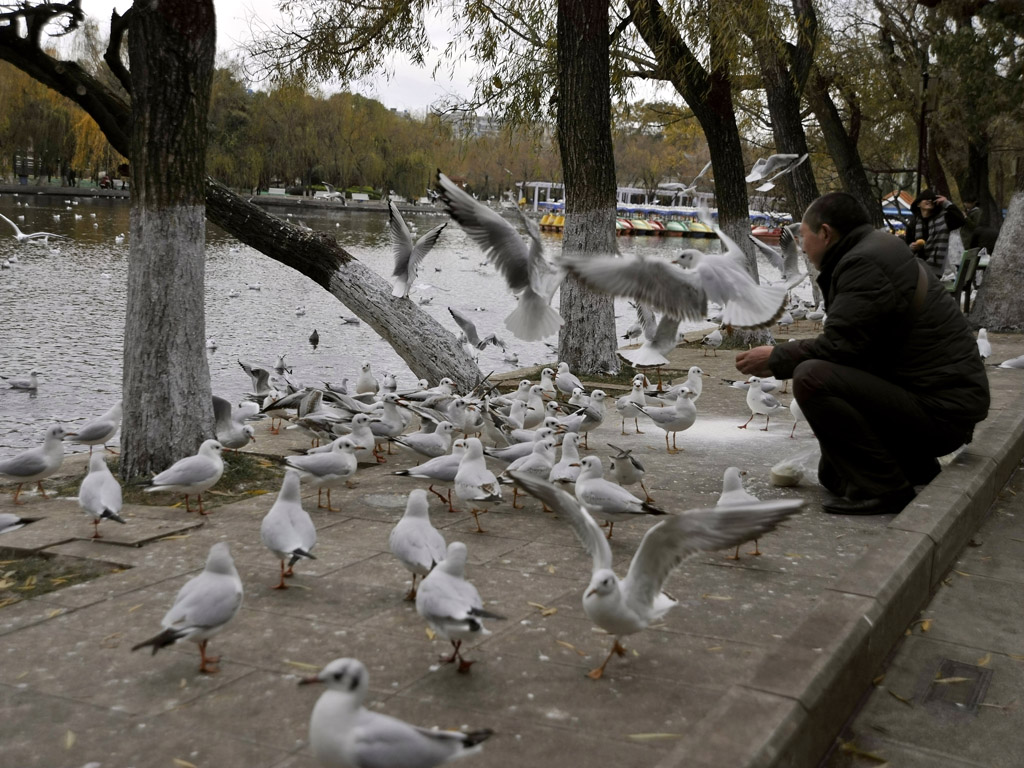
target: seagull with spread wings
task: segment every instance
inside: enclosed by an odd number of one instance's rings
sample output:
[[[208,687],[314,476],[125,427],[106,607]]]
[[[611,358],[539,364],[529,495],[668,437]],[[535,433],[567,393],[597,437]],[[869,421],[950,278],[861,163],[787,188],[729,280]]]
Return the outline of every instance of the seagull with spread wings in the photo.
[[[423,260],[434,246],[443,229],[447,226],[447,221],[433,228],[414,242],[409,228],[396,204],[389,200],[389,227],[395,262],[392,277],[396,278],[392,295],[396,297],[407,297]]]
[[[14,230],[14,237],[19,243],[23,243],[35,240],[48,238],[52,237],[62,239],[70,239],[63,235],[47,232],[23,233],[15,222],[11,220],[2,214],[0,214],[0,218],[7,222]]]
[[[774,529],[777,524],[800,509],[804,502],[799,499],[786,499],[707,509],[692,509],[670,516],[647,531],[631,561],[626,578],[620,579],[612,569],[612,549],[589,511],[569,494],[535,475],[511,472],[512,479],[527,492],[535,496],[556,512],[560,519],[567,520],[592,559],[592,575],[583,599],[584,612],[590,620],[615,637],[612,649],[602,665],[587,674],[593,679],[600,679],[612,655],[626,653],[618,637],[640,632],[663,617],[679,601],[662,591],[669,574],[686,558],[699,552],[731,547]]]
[[[438,184],[441,190],[441,199],[450,215],[484,251],[488,259],[502,274],[512,292],[518,296],[519,305],[505,320],[505,325],[516,337],[526,341],[536,341],[555,334],[563,323],[561,316],[549,304],[564,275],[544,258],[538,226],[518,212],[528,236],[528,242],[524,241],[513,226],[497,212],[477,201],[439,171]]]

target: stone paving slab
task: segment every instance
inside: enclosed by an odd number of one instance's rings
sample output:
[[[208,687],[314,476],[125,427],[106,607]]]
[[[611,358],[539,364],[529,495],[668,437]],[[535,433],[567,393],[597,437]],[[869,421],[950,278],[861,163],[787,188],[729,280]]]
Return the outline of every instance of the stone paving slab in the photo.
[[[759,542],[763,555],[731,561],[718,552],[685,561],[665,586],[681,603],[658,627],[626,640],[628,656],[611,660],[605,680],[592,682],[583,673],[604,660],[611,639],[591,626],[579,605],[591,564],[564,523],[529,499],[513,511],[510,493],[480,519],[487,533],[479,535],[463,504],[456,515],[431,496],[431,517],[448,541],[465,540],[469,549],[467,573],[488,607],[508,620],[486,622],[492,633],[465,653],[477,662],[468,676],[436,662],[450,644],[427,636],[425,624],[403,598],[411,579],[388,553],[387,538],[416,482],[389,474],[420,459],[400,451],[382,465],[359,468],[354,487],[331,494],[339,513],[315,509],[315,492],[302,497],[319,530],[318,560],[299,563],[289,591],[274,591],[279,564],[259,543],[259,526],[278,489],[221,505],[205,520],[168,507],[133,508],[124,531],[125,541],[86,541],[91,528],[72,500],[48,502],[30,496],[16,511],[28,517],[52,508],[40,532],[17,546],[5,535],[0,547],[109,563],[110,576],[0,608],[3,660],[36,654],[28,664],[0,664],[0,703],[12,713],[5,722],[19,737],[11,753],[28,765],[71,765],[62,740],[66,724],[76,733],[75,765],[83,765],[112,733],[119,738],[99,762],[105,765],[172,765],[174,757],[197,766],[312,767],[304,732],[317,693],[296,687],[297,678],[341,655],[360,657],[371,671],[369,706],[424,725],[496,729],[478,764],[552,766],[569,760],[620,766],[740,766],[813,765],[839,729],[897,634],[927,597],[946,558],[955,557],[1022,451],[1024,381],[1016,371],[992,371],[995,421],[979,427],[975,441],[903,515],[839,519],[819,513],[823,490],[808,480],[793,490],[770,487],[767,470],[778,460],[814,450],[815,441],[805,427],[791,440],[789,419],[773,419],[767,432],[735,429],[748,418],[743,393],[720,382],[736,376],[731,352],[709,357],[682,346],[672,354],[675,371],[699,364],[708,373],[695,427],[679,436],[682,453],[668,456],[661,431],[648,424],[623,436],[614,410],[591,439],[591,452],[607,458],[607,441],[632,449],[648,466],[647,485],[659,505],[672,511],[714,504],[727,465],[747,469],[747,488],[762,498],[804,497],[808,509]],[[220,676],[199,676],[193,644],[131,654],[128,648],[153,634],[181,584],[200,569],[210,545],[228,540],[246,590],[244,607],[232,625],[211,641],[211,652],[223,656]],[[616,570],[622,575],[651,520],[617,525],[611,543]],[[291,434],[276,440],[258,423],[259,452],[284,452],[305,442]],[[995,357],[1015,357],[1019,340],[994,337]],[[8,496],[0,496],[0,510],[12,509]]]

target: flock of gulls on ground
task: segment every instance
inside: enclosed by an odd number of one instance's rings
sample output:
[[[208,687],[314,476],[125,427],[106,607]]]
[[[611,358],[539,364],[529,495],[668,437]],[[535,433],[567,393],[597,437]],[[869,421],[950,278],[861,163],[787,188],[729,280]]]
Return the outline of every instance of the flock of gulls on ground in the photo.
[[[413,578],[407,598],[435,634],[451,642],[452,652],[442,659],[467,674],[473,663],[462,656],[462,645],[489,633],[484,622],[500,621],[466,577],[467,544],[447,542],[429,520],[429,493],[455,511],[454,500],[468,508],[482,534],[479,515],[510,486],[515,509],[521,493],[533,496],[570,526],[592,561],[592,575],[582,595],[585,616],[615,638],[607,659],[588,676],[600,680],[613,656],[625,653],[620,638],[643,631],[678,603],[661,588],[683,559],[698,552],[731,548],[763,536],[804,505],[801,499],[760,501],[744,489],[740,468],[727,468],[719,501],[710,508],[671,512],[657,507],[643,483],[645,466],[632,452],[609,443],[609,478],[600,455],[589,454],[589,435],[601,428],[613,405],[623,434],[629,419],[638,434],[642,417],[663,430],[666,452],[678,452],[677,436],[695,424],[704,371],[693,365],[683,383],[655,390],[642,372],[634,377],[629,393],[613,401],[600,388],[588,392],[566,363],[543,369],[539,382],[523,379],[513,393],[499,394],[485,377],[472,391],[459,394],[450,378],[401,391],[393,374],[378,380],[367,361],[352,385],[311,387],[297,380],[282,356],[272,368],[239,362],[252,381],[252,401],[237,406],[214,396],[216,436],[147,482],[147,491],[184,495],[186,509],[206,516],[201,497],[223,477],[223,451],[243,449],[256,437],[250,419],[269,419],[272,434],[284,427],[306,431],[314,445],[306,454],[283,457],[284,481],[261,526],[261,540],[279,565],[275,589],[284,589],[302,559],[316,559],[317,530],[299,495],[303,487],[318,489],[317,508],[336,512],[330,493],[350,487],[361,465],[382,463],[395,448],[415,454],[421,463],[392,473],[424,484],[409,493],[404,515],[389,535],[389,549]],[[676,342],[679,322],[715,314],[717,323],[739,327],[786,326],[802,318],[821,324],[824,312],[805,303],[784,307],[788,290],[803,278],[789,244],[780,285],[759,286],[745,272],[741,250],[716,227],[725,252],[717,255],[687,249],[674,258],[563,256],[554,266],[544,258],[536,226],[523,217],[527,240],[506,220],[439,174],[440,198],[453,218],[485,252],[520,300],[505,325],[518,339],[535,340],[554,334],[563,321],[548,303],[565,273],[571,272],[596,290],[631,298],[639,319],[626,338],[645,339],[641,347],[623,353],[634,365],[659,367]],[[327,686],[310,716],[310,744],[316,757],[326,766],[433,766],[477,751],[492,731],[454,732],[422,729],[362,707],[368,688],[367,668],[355,658],[337,659],[301,683]],[[42,481],[61,469],[65,441],[90,446],[89,468],[77,498],[98,539],[103,519],[122,524],[122,489],[103,457],[121,425],[121,403],[71,432],[57,423],[49,428],[41,445],[0,461],[0,478],[16,484],[15,505],[24,485],[35,483],[45,499]],[[132,647],[158,649],[185,639],[198,644],[202,673],[216,673],[216,658],[207,655],[207,642],[228,625],[241,606],[244,589],[225,541],[211,547],[204,570],[181,588],[158,634]],[[395,259],[394,296],[406,298],[422,261],[443,234],[443,223],[414,242],[398,208],[389,205]],[[788,409],[773,396],[783,382],[753,377],[732,384],[745,391],[750,420],[787,411],[799,422],[795,400]],[[623,578],[611,570],[614,524],[649,519],[656,521],[645,533]],[[476,350],[498,340],[480,337],[467,317],[452,309],[467,346]],[[27,378],[5,380],[13,389],[36,390],[40,372],[32,370]],[[2,512],[0,534],[32,521]],[[720,330],[704,337],[705,354],[723,343]],[[25,235],[8,219],[19,241],[48,233]],[[1024,355],[1002,366],[1024,367]],[[625,489],[639,484],[644,499]]]

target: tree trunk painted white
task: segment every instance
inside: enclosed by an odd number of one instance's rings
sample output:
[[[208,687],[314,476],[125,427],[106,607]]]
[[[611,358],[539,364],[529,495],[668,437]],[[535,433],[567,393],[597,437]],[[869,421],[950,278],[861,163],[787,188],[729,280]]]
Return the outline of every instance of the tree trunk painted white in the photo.
[[[1024,330],[1024,299],[1021,294],[1021,287],[1024,283],[1024,192],[1018,184],[1018,190],[1011,199],[1007,215],[969,317],[973,326],[986,328],[991,331]]]
[[[205,336],[204,304],[205,240],[204,174],[208,108],[216,39],[213,0],[162,0],[158,3],[133,6],[129,26],[133,122],[131,132],[131,225],[124,348],[122,446],[120,473],[125,478],[159,471],[196,450],[201,442],[214,434],[210,379],[204,346]]]
[[[557,8],[558,94],[557,123],[559,145],[566,191],[566,222],[563,234],[563,251],[573,255],[584,254],[607,255],[618,251],[615,240],[616,184],[611,122],[608,0],[559,0]],[[559,307],[564,323],[559,336],[559,358],[579,374],[619,372],[613,297],[595,294],[572,276],[564,281],[560,290]]]

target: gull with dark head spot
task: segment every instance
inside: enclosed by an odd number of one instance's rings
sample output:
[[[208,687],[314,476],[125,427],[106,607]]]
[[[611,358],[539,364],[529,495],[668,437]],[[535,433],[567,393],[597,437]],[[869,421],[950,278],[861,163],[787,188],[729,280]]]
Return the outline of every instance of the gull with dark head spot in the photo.
[[[494,733],[487,729],[466,733],[416,727],[396,718],[365,708],[363,704],[368,690],[368,673],[365,666],[356,659],[340,658],[334,660],[316,675],[299,680],[299,685],[324,684],[327,689],[317,700],[310,719],[309,732],[310,748],[318,762],[326,768],[432,768],[453,760],[479,753],[485,740]]]
[[[43,498],[48,498],[40,481],[58,472],[64,459],[63,438],[75,434],[65,431],[61,425],[55,424],[47,429],[42,445],[25,451],[8,459],[0,460],[0,478],[18,483],[14,496],[13,504],[25,503],[18,500],[22,486],[26,483],[36,482],[39,491]]]
[[[583,598],[583,609],[588,618],[615,638],[612,649],[602,665],[587,674],[593,679],[600,679],[612,655],[624,655],[625,649],[619,642],[620,637],[640,632],[662,617],[679,602],[662,590],[669,575],[686,558],[698,552],[729,547],[774,529],[778,523],[799,510],[804,505],[800,499],[762,502],[711,509],[692,509],[670,516],[647,531],[633,557],[626,578],[620,579],[612,570],[612,554],[610,546],[591,515],[589,507],[551,484],[532,475],[517,473],[513,478],[523,489],[540,499],[570,525],[592,559],[592,576]]]
[[[164,629],[157,635],[134,646],[132,651],[151,645],[154,656],[159,649],[173,644],[182,639],[197,643],[201,656],[200,672],[206,674],[218,673],[218,668],[207,666],[219,662],[219,657],[207,657],[206,650],[209,639],[218,634],[237,613],[241,606],[243,597],[242,583],[232,560],[227,542],[218,542],[211,547],[203,572],[190,580],[180,589],[170,610],[166,613],[161,622]]]
[[[65,441],[81,445],[89,445],[91,454],[94,446],[103,445],[105,449],[112,453],[116,453],[105,446],[113,438],[120,426],[123,410],[122,402],[118,402],[105,413],[78,428],[76,433],[65,437]]]
[[[224,463],[221,455],[223,448],[216,439],[207,439],[201,445],[196,455],[186,457],[176,462],[170,467],[152,478],[151,486],[146,488],[146,492],[171,492],[185,494],[186,512],[191,512],[189,497],[193,495],[198,497],[199,515],[206,515],[202,503],[202,493],[210,489],[218,482],[224,471]]]

